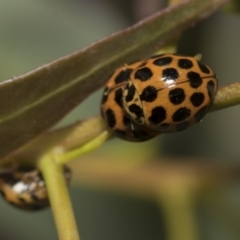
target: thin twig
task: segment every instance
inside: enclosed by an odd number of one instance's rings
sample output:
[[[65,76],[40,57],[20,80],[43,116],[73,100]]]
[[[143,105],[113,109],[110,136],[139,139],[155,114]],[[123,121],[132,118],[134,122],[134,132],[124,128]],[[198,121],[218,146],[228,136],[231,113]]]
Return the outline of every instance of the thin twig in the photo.
[[[210,111],[214,111],[219,110],[230,107],[240,104],[240,82],[236,82],[225,86],[220,87],[215,98],[213,106],[212,106]]]

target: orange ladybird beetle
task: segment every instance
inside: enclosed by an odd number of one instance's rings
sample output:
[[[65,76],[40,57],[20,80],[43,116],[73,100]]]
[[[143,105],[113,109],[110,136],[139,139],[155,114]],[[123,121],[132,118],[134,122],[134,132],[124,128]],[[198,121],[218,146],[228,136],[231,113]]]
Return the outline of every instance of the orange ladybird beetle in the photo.
[[[102,102],[101,109],[103,117],[116,135],[118,135],[117,131],[124,125],[119,119],[125,119],[134,127],[130,130],[137,129],[143,130],[147,136],[141,140],[147,140],[155,136],[160,133],[165,133],[181,131],[200,121],[207,112],[213,102],[217,90],[218,82],[215,74],[213,70],[193,57],[174,54],[160,54],[152,57],[146,60],[128,66],[124,68],[117,69],[106,85]],[[133,134],[130,139],[129,134],[129,129],[125,126],[124,132],[126,140],[133,141],[138,141],[138,136]],[[119,84],[115,84],[120,74],[124,75],[124,80]],[[110,95],[116,91],[120,92],[118,98]]]

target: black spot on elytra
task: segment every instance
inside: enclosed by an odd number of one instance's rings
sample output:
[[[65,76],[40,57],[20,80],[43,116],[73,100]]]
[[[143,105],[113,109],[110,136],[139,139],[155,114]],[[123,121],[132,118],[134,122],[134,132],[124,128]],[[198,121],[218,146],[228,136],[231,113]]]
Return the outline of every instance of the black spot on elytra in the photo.
[[[209,80],[211,81],[208,81],[207,86],[208,93],[210,100],[212,100],[215,94],[215,84],[213,80]]]
[[[191,110],[185,107],[182,107],[180,108],[176,111],[175,112],[172,116],[172,120],[175,122],[179,122],[184,120],[188,118],[191,114]]]
[[[164,66],[169,65],[172,61],[172,57],[159,57],[161,58],[157,58],[157,59],[153,61],[153,64],[159,66]]]
[[[116,84],[122,83],[128,81],[129,79],[129,77],[132,71],[133,70],[129,68],[124,70],[123,70],[116,76],[114,81],[115,81]]]
[[[198,107],[203,103],[205,98],[204,94],[200,92],[195,92],[197,93],[193,93],[190,98],[190,100],[193,105],[193,106]]]
[[[151,116],[148,118],[151,123],[156,124],[156,125],[160,123],[166,119],[166,112],[165,108],[162,107],[162,106],[158,106],[154,108],[153,108],[151,112]]]
[[[190,84],[191,87],[194,88],[198,88],[200,85],[201,87],[202,81],[200,74],[199,74],[196,72],[191,71],[189,72],[188,72],[187,76],[189,80]]]
[[[0,179],[1,179],[7,184],[10,186],[12,186],[19,182],[20,178],[19,177],[15,177],[13,173],[8,172],[6,173],[1,173],[0,175]]]
[[[122,95],[123,91],[122,88],[120,88],[115,91],[115,95],[114,100],[117,104],[118,105],[122,108]]]
[[[176,125],[176,131],[181,131],[187,129],[189,125],[189,122],[187,121],[180,123]]]
[[[153,86],[147,86],[147,87],[143,89],[141,96],[140,94],[140,99],[143,101],[149,102],[153,102],[157,97],[158,92],[156,88]]]
[[[179,76],[179,75],[178,71],[174,68],[167,68],[163,70],[162,73],[162,80],[166,81],[173,80],[175,81]]]
[[[116,124],[116,119],[114,111],[111,109],[107,109],[105,113],[107,123],[110,128],[113,128]]]
[[[142,108],[135,104],[131,104],[128,108],[131,113],[135,114],[137,118],[136,121],[140,118],[144,116]]]
[[[210,72],[209,68],[204,64],[198,61],[197,60],[198,64],[198,65],[200,69],[203,73],[209,74]]]
[[[181,88],[176,88],[171,90],[170,90],[168,95],[169,97],[170,102],[174,104],[175,105],[179,104],[183,102],[185,98],[185,93],[183,89]]]
[[[193,67],[193,64],[191,60],[183,58],[184,59],[179,59],[178,64],[179,67],[183,69],[189,69]]]
[[[200,109],[199,109],[197,113],[195,113],[194,117],[197,122],[201,121],[201,120],[204,116],[206,113],[208,109],[208,106],[204,106]]]
[[[134,97],[136,89],[135,88],[133,84],[129,84],[125,87],[127,88],[123,91],[127,91],[127,95],[125,97],[125,101],[128,102],[132,101]]]
[[[139,69],[135,72],[134,77],[136,79],[142,81],[146,81],[150,79],[152,79],[150,78],[154,75],[153,74],[150,68],[146,67],[144,67]]]

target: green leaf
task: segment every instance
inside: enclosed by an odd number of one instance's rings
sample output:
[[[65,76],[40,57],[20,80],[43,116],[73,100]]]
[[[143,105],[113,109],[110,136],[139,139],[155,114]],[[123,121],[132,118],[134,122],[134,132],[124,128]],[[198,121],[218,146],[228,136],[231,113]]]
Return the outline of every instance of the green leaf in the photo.
[[[112,35],[91,45],[83,50],[64,57],[52,62],[24,75],[3,82],[0,86],[0,151],[0,158],[15,150],[51,127],[77,105],[97,89],[101,87],[115,68],[124,64],[139,60],[151,54],[166,42],[179,34],[188,27],[192,26],[197,22],[212,13],[229,0],[195,0],[193,1],[185,1],[181,4],[167,9],[154,15],[123,31]]]

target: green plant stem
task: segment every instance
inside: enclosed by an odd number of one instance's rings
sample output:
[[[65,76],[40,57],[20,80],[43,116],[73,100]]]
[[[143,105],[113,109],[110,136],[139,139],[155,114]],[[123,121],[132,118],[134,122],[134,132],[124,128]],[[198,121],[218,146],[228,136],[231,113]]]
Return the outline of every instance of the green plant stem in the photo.
[[[211,112],[213,111],[220,110],[240,104],[240,82],[236,82],[225,86],[220,87],[215,98],[214,103],[210,110]]]
[[[39,161],[39,166],[41,170],[45,180],[48,191],[50,201],[52,210],[56,225],[59,237],[60,240],[80,240],[71,203],[67,187],[66,182],[62,173],[63,173],[62,165],[57,162],[56,159],[58,155],[51,152],[42,157]]]
[[[111,137],[111,133],[110,132],[106,130],[90,141],[84,145],[71,151],[65,153],[61,155],[58,159],[59,162],[63,164],[64,163],[66,163],[82,155],[92,151],[100,146]]]

